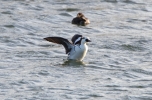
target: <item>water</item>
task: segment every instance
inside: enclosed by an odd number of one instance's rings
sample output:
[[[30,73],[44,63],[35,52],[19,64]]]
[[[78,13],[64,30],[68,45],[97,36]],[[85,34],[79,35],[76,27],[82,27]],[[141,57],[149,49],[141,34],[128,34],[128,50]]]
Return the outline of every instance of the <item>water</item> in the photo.
[[[1,0],[0,3],[0,58],[0,96],[1,100],[66,100],[70,99],[77,100],[147,100],[152,100],[152,25],[152,0]],[[91,37],[92,42],[88,44],[89,50],[83,62],[69,62],[65,60],[67,56],[62,46],[50,43],[42,39],[49,36],[60,36],[69,39],[75,34],[81,34],[85,36]],[[90,19],[91,24],[84,26],[80,26],[72,25],[71,22],[72,18],[75,17],[78,12],[81,12]]]

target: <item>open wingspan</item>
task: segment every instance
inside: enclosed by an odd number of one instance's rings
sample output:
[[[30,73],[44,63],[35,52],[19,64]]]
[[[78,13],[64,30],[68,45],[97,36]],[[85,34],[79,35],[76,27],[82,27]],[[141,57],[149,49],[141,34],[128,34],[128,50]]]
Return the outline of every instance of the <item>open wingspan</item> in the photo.
[[[58,44],[62,44],[64,47],[67,55],[69,52],[70,52],[73,46],[74,45],[70,43],[67,39],[60,37],[48,37],[44,38],[44,39],[50,42],[57,43]]]

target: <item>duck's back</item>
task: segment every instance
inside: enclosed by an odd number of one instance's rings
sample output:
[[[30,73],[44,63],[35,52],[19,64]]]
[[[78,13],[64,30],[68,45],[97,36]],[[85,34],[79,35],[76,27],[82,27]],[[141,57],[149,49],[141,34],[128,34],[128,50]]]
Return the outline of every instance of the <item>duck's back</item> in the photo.
[[[72,24],[76,24],[79,25],[81,23],[82,19],[78,17],[76,17],[72,20]]]

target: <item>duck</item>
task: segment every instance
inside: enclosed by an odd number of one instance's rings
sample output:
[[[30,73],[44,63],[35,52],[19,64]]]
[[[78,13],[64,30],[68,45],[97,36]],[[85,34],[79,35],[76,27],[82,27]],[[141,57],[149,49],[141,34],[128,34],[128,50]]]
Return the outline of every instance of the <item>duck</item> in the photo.
[[[92,41],[90,39],[89,37],[83,37],[83,36],[79,34],[76,34],[72,37],[71,42],[69,40],[62,37],[49,37],[43,38],[46,40],[50,42],[58,44],[63,45],[65,49],[65,53],[69,55],[68,56],[67,59],[69,60],[73,60],[82,61],[85,57],[88,51],[88,47],[87,43]]]
[[[79,13],[78,12],[77,17],[73,18],[72,23],[73,24],[80,25],[84,26],[89,24],[90,23],[89,19],[85,17],[83,13]]]

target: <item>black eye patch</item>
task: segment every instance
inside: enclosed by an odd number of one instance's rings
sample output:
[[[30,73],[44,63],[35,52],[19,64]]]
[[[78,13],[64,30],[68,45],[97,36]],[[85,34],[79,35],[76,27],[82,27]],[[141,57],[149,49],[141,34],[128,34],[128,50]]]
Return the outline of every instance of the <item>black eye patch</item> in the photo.
[[[91,42],[91,40],[87,39],[86,38],[86,42]]]
[[[90,40],[86,39],[86,43],[87,42]]]

